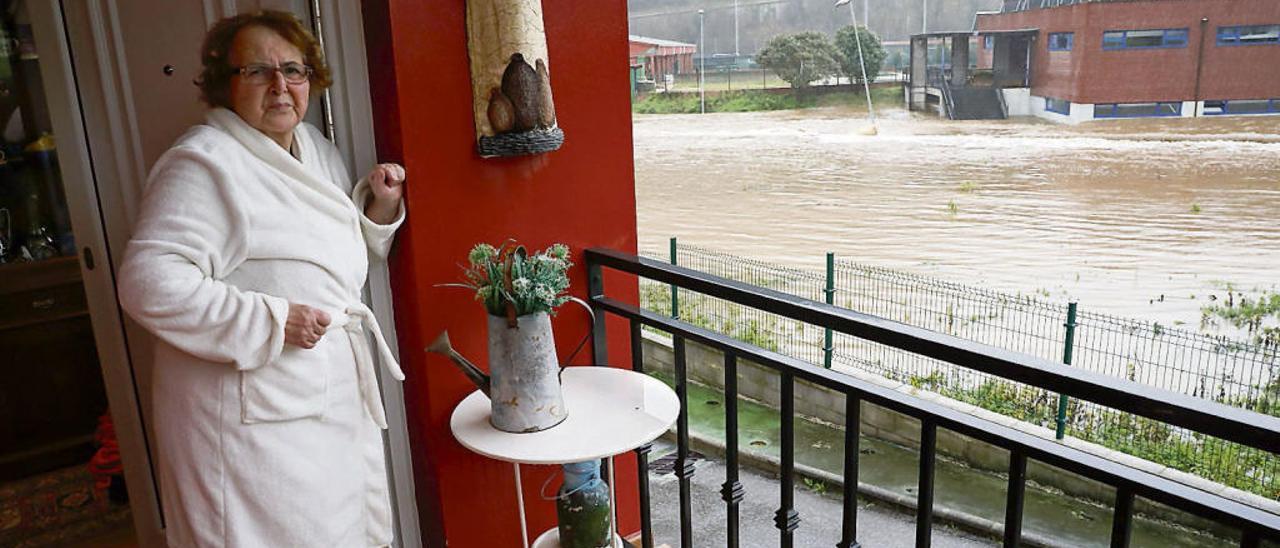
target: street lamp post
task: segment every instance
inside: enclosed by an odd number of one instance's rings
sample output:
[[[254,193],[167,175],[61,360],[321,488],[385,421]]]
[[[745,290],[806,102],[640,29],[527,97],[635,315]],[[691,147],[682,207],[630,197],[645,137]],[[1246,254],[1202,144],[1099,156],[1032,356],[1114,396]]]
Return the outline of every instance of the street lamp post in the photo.
[[[705,48],[704,25],[704,10],[698,9],[699,25],[699,53],[700,57],[699,70],[700,113],[705,115]]]
[[[860,34],[853,3],[849,0],[838,0],[834,6],[838,7],[844,4],[849,4],[851,17],[859,59],[859,64],[865,91],[869,118],[874,129],[875,126],[875,118],[874,111],[869,89],[870,82],[867,77],[864,53],[861,43]],[[864,10],[864,19],[867,13]],[[852,81],[852,75],[850,77]]]
[[[740,54],[739,43],[739,30],[738,7],[738,0],[734,0],[734,47],[735,63],[737,62],[737,58]]]

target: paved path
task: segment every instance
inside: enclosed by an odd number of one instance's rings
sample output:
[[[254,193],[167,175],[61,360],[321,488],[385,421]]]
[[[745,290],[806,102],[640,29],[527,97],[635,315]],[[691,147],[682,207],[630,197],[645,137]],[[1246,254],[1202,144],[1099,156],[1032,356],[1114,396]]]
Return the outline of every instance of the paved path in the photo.
[[[725,464],[718,460],[700,460],[692,480],[693,545],[698,547],[717,548],[726,546],[726,507],[719,492],[725,477]],[[740,538],[742,548],[779,547],[779,531],[775,528],[773,518],[779,506],[780,483],[772,477],[744,468],[739,473],[746,492],[740,511]],[[795,546],[833,548],[840,539],[842,509],[839,493],[818,494],[800,483],[795,492],[795,504],[802,521],[794,536]],[[858,512],[858,540],[864,548],[906,548],[914,546],[915,525],[914,516],[878,502],[861,500]],[[675,474],[651,469],[650,478],[655,546],[679,547],[679,485]],[[982,538],[935,523],[932,546],[939,548],[972,548],[999,545],[996,540]],[[673,449],[660,440],[651,454],[651,462]]]

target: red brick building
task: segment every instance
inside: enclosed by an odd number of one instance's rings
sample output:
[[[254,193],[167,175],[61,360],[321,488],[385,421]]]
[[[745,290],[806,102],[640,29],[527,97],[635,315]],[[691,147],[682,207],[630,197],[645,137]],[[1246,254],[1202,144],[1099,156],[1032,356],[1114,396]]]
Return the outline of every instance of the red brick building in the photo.
[[[1232,114],[1280,114],[1280,3],[1273,0],[1137,0],[1092,2],[1039,9],[978,14],[975,24],[977,32],[1025,29],[1039,30],[1030,52],[1030,102],[1033,115],[1076,121],[1098,118],[1145,116],[1190,116]],[[998,49],[998,40],[979,39],[979,66],[991,64],[991,48]]]
[[[645,77],[655,80],[660,80],[666,75],[686,74],[696,72],[693,57],[697,50],[696,44],[683,43],[669,40],[630,35],[629,39],[630,61],[631,66],[642,66]]]

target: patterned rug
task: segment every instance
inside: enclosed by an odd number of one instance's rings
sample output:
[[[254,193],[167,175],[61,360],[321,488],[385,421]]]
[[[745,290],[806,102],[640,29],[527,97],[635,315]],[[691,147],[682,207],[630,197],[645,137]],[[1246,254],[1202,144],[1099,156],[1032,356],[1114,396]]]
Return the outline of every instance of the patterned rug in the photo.
[[[81,465],[52,472],[0,485],[0,547],[24,548],[63,545],[124,527],[131,519],[128,505],[112,502],[106,491],[95,490],[94,477]]]

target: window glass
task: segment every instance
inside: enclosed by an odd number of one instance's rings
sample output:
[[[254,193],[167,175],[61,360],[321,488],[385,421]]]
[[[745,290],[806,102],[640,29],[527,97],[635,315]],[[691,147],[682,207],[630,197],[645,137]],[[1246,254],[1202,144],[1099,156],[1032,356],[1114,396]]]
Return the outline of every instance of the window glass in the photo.
[[[1163,45],[1164,36],[1164,32],[1160,30],[1146,30],[1144,31],[1128,31],[1125,35],[1124,47],[1136,48],[1139,47],[1158,47]]]
[[[1119,31],[1113,31],[1111,32],[1105,32],[1103,36],[1103,44],[1104,48],[1119,48],[1124,46],[1124,33]]]
[[[1181,114],[1182,102],[1150,102],[1146,103],[1106,104],[1095,105],[1094,118],[1152,117],[1157,116],[1177,116]]]
[[[987,35],[989,36],[984,36],[983,47],[988,50],[993,48],[993,36]]]
[[[1073,33],[1068,32],[1066,33],[1053,33],[1049,34],[1048,47],[1050,51],[1068,51],[1072,49],[1073,41]]]
[[[1269,111],[1269,100],[1232,100],[1227,103],[1226,113],[1235,114],[1252,114],[1265,113]]]
[[[1045,102],[1045,110],[1059,114],[1070,115],[1070,101],[1046,97]]]
[[[1243,45],[1266,44],[1280,44],[1280,24],[1274,25],[1261,25],[1226,27],[1218,27],[1217,40],[1219,45]]]
[[[1188,40],[1188,29],[1147,29],[1143,30],[1108,31],[1103,34],[1103,49],[1122,49],[1177,48],[1186,47]]]
[[[1241,43],[1273,43],[1280,42],[1280,25],[1270,25],[1268,26],[1260,26],[1244,27],[1239,33],[1239,39]]]

